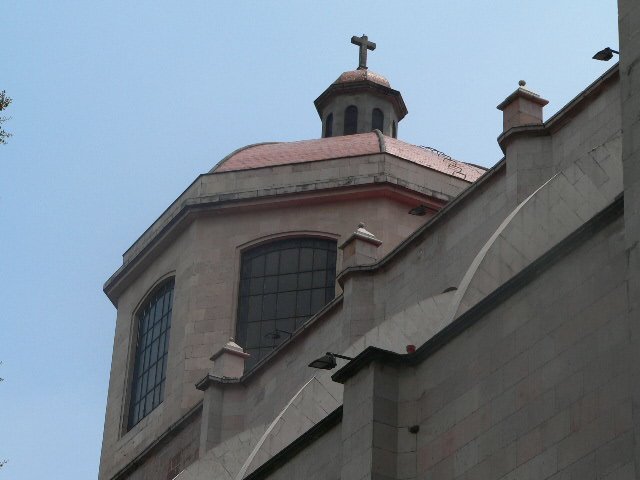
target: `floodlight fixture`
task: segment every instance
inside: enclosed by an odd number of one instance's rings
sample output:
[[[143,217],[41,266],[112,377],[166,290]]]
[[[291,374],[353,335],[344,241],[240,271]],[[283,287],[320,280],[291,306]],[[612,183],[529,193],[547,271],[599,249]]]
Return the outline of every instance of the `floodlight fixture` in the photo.
[[[411,209],[408,213],[412,215],[420,216],[424,216],[427,212],[428,211],[428,207],[426,205],[422,204]]]
[[[284,330],[278,329],[277,328],[272,331],[264,335],[265,338],[267,338],[275,340],[282,338],[282,334],[284,334],[289,335],[289,339],[292,335],[292,333]]]
[[[314,368],[328,370],[335,368],[337,364],[336,359],[337,358],[348,360],[353,360],[352,357],[345,356],[329,352],[328,351],[325,355],[311,362],[308,366]]]
[[[609,61],[613,56],[613,54],[618,54],[619,56],[619,52],[610,48],[611,47],[607,47],[597,52],[592,58],[597,60],[604,61]]]

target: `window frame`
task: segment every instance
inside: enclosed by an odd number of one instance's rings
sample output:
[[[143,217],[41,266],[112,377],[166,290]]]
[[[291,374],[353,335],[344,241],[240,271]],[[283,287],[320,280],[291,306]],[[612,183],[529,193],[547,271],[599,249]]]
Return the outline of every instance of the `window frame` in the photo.
[[[233,329],[235,341],[243,347],[249,353],[254,353],[254,360],[248,360],[245,372],[252,370],[289,338],[296,331],[335,297],[336,287],[335,279],[338,262],[337,236],[329,234],[307,233],[288,233],[284,235],[272,236],[246,244],[238,249],[236,294],[235,325]],[[310,248],[302,243],[319,241],[331,246],[332,252],[326,259],[333,258],[330,269],[319,269],[310,271],[327,271],[325,282],[321,288],[325,290],[326,296],[320,307],[314,312],[311,305],[302,323],[296,323],[294,317],[298,318],[298,292],[314,290],[312,287],[306,288],[299,287],[300,283],[297,283],[296,288],[288,290],[266,291],[268,277],[276,277],[280,288],[280,275],[286,277],[309,272],[300,269],[299,264],[294,272],[281,272],[271,275],[266,272],[253,277],[244,275],[245,261],[251,261],[260,256],[264,256],[266,268],[266,258],[270,249],[279,252],[293,248],[300,250]],[[249,321],[248,303],[243,306],[243,301],[248,302],[250,297],[260,297],[263,302],[266,296],[286,294],[290,291],[296,294],[295,315],[279,318],[279,310],[273,318],[265,316],[262,305],[259,319]],[[260,345],[247,344],[250,323],[259,325],[260,331],[268,322],[270,331],[270,323],[273,323],[274,331],[279,330],[281,337],[276,341],[272,341],[268,346],[262,337],[262,330],[257,338]],[[242,282],[253,279],[260,278],[264,280],[262,293],[251,293],[242,290],[250,287]],[[282,328],[282,323],[293,322],[289,329]],[[256,358],[254,349],[260,349]],[[261,349],[268,350],[262,353]],[[298,244],[292,248],[293,243]],[[250,255],[256,253],[255,257]]]
[[[162,277],[147,292],[133,311],[130,333],[129,360],[129,373],[126,377],[126,403],[123,409],[122,434],[129,432],[151,415],[164,401],[166,394],[167,371],[171,337],[171,324],[173,320],[173,311],[175,304],[175,275],[171,273]],[[155,359],[154,366],[160,364],[162,368],[161,379],[154,384],[154,388],[144,394],[145,398],[159,387],[158,402],[150,410],[139,417],[134,424],[133,419],[134,397],[136,393],[136,384],[139,368],[139,348],[141,323],[141,316],[155,296],[165,289],[170,289],[162,295],[163,302],[168,292],[170,295],[170,306],[168,311],[162,314],[160,318],[151,325],[151,331],[156,324],[160,324],[158,339],[158,347],[160,343],[160,339],[164,334],[164,352]],[[161,327],[165,317],[168,317],[166,328]],[[152,367],[149,363],[147,373]],[[155,340],[152,336],[151,343]]]

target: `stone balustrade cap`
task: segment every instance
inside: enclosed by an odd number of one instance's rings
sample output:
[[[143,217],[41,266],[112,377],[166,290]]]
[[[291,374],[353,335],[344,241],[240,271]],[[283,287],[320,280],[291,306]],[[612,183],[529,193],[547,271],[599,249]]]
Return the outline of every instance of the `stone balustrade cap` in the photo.
[[[250,354],[246,353],[242,348],[231,339],[225,345],[225,346],[213,355],[209,360],[214,361],[222,355],[222,354],[227,353],[244,358],[250,357]]]
[[[360,224],[358,229],[349,236],[349,237],[338,247],[342,249],[348,244],[356,239],[359,239],[377,246],[381,245],[382,241],[378,239],[375,235],[364,228],[365,226],[364,224]]]
[[[548,105],[549,101],[543,98],[538,94],[527,89],[522,86],[520,86],[495,108],[502,111],[510,104],[518,98],[524,98],[542,106]]]

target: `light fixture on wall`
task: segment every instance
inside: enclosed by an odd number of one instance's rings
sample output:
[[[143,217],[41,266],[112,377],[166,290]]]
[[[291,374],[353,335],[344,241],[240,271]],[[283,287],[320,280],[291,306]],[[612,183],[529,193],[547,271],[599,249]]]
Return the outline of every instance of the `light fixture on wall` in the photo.
[[[611,47],[607,47],[597,52],[592,58],[597,60],[604,61],[609,61],[613,56],[613,54],[618,54],[619,56],[619,52],[610,48]]]
[[[345,356],[329,352],[328,351],[325,355],[311,362],[308,366],[314,368],[321,369],[330,370],[336,367],[337,363],[335,358],[339,358],[347,360],[353,360],[352,357]]]
[[[411,209],[408,213],[412,215],[420,216],[424,216],[427,212],[429,208],[425,205],[421,204]]]
[[[285,334],[289,336],[289,339],[292,335],[292,333],[290,332],[278,329],[274,329],[274,330],[264,335],[264,337],[269,339],[276,340],[283,338],[281,334]]]

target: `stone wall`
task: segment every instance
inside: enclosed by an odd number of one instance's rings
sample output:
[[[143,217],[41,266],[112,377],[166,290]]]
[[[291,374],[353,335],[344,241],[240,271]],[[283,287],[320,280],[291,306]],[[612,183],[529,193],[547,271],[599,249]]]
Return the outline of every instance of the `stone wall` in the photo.
[[[142,271],[118,299],[118,313],[107,410],[106,414],[100,478],[108,478],[124,466],[203,398],[194,385],[207,374],[210,364],[209,357],[223,346],[235,333],[235,310],[237,302],[237,281],[242,249],[258,242],[293,234],[320,235],[339,240],[348,237],[362,220],[383,242],[382,251],[389,251],[419,225],[425,218],[408,215],[406,205],[383,196],[378,198],[357,198],[347,202],[341,201],[283,206],[277,209],[261,209],[211,215],[194,222]],[[160,406],[128,432],[123,427],[123,412],[127,412],[127,396],[135,339],[135,313],[140,303],[159,281],[168,276],[176,276],[165,400]],[[281,366],[281,360],[275,361],[274,368],[282,368],[284,389],[274,392],[274,379],[282,377],[271,373],[257,375],[248,390],[247,399],[250,415],[246,422],[266,422],[278,406],[287,401],[290,389],[295,390],[311,376],[306,365],[326,347],[341,350],[345,346],[334,344],[339,336],[335,327],[330,339],[304,342],[305,353],[295,349],[299,368]],[[285,365],[293,361],[285,354]]]
[[[340,425],[337,425],[309,446],[297,454],[293,457],[288,459],[286,463],[272,473],[264,477],[264,480],[289,480],[293,479],[316,480],[340,480],[341,455],[340,446],[341,441],[340,436]]]
[[[151,451],[143,460],[141,464],[123,477],[132,480],[172,480],[185,468],[197,460],[200,432],[200,414],[196,414],[177,431],[169,435],[156,446]]]
[[[398,432],[400,445],[409,425],[420,425],[416,446],[400,453],[415,454],[398,458],[406,478],[531,478],[585,478],[594,473],[600,478],[633,478],[630,387],[629,380],[631,347],[627,314],[626,254],[624,247],[622,218],[614,222],[507,301],[502,304],[416,368],[402,372],[399,383]],[[415,471],[404,467],[415,461]]]

